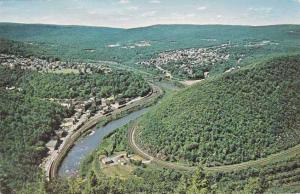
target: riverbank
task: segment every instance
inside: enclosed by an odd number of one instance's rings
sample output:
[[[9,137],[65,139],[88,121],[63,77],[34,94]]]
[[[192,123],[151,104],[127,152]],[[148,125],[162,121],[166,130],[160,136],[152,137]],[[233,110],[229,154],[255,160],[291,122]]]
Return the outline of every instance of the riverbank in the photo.
[[[107,115],[96,116],[92,117],[79,129],[75,132],[69,135],[63,142],[58,150],[51,156],[47,165],[45,169],[47,178],[50,179],[57,177],[57,173],[61,163],[78,138],[82,136],[85,132],[92,128],[100,122],[104,122],[102,123],[105,124],[115,119],[117,119],[129,113],[151,105],[164,93],[158,86],[151,85],[152,91],[150,94],[121,108],[114,111]]]
[[[139,110],[132,112],[121,118],[114,120],[110,122],[106,125],[102,127],[97,127],[93,128],[94,134],[92,135],[84,135],[90,133],[90,129],[77,140],[75,144],[62,161],[58,171],[58,177],[72,177],[81,174],[82,165],[85,166],[85,161],[88,160],[89,156],[103,144],[105,138],[113,134],[125,125],[129,124],[148,112],[150,108],[143,108]]]

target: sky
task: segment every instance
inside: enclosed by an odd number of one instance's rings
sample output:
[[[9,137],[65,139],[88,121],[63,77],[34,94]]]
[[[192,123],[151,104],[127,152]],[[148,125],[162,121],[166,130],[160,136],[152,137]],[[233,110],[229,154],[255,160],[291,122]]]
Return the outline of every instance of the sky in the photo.
[[[35,23],[73,25],[102,26],[111,27],[130,28],[160,24],[219,24],[242,25],[262,25],[285,24],[300,24],[300,0],[0,0],[0,22]]]

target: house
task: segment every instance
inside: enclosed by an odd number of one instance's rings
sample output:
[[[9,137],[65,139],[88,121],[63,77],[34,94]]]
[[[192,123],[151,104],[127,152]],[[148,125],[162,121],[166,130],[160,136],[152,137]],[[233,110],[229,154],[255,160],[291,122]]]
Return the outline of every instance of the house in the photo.
[[[115,102],[117,103],[111,104],[111,109],[114,110],[118,109],[119,107],[119,103]]]
[[[76,123],[76,119],[72,117],[70,118],[66,118],[64,119],[62,125],[61,123],[61,127],[66,127],[66,128],[70,127],[74,124]]]
[[[115,97],[113,96],[110,97],[106,99],[107,102],[105,103],[109,104],[107,103],[111,104],[115,102]]]
[[[204,76],[205,78],[209,77],[209,72],[207,71],[208,72],[204,72]]]
[[[84,110],[86,110],[91,106],[93,101],[90,99],[89,100],[84,102]]]
[[[81,112],[76,112],[74,115],[75,120],[79,120],[82,114]]]
[[[60,138],[64,137],[68,134],[67,133],[64,129],[59,130],[55,131],[56,135]]]
[[[106,99],[105,98],[101,98],[101,104],[103,107],[107,106],[106,101]]]
[[[54,139],[53,139],[49,141],[46,145],[47,148],[51,151],[57,150],[59,145],[59,141]]]
[[[118,159],[118,163],[122,165],[126,165],[127,163],[127,158],[126,160],[125,155],[121,155],[117,157]]]
[[[105,115],[111,112],[111,108],[108,106],[104,107],[100,112],[101,114]]]
[[[96,101],[96,105],[101,105],[102,103],[102,99],[98,99],[97,97]]]
[[[121,105],[125,105],[126,103],[126,99],[122,98],[118,100],[118,103],[121,107]]]
[[[111,158],[107,157],[103,158],[102,158],[101,162],[106,165],[114,163],[114,162]]]

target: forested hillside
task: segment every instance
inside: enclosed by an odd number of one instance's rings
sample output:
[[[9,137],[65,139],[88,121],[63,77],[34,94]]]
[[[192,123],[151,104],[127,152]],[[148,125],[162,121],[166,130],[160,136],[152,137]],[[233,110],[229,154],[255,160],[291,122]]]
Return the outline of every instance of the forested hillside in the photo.
[[[264,41],[270,41],[277,44],[260,48],[253,54],[257,55],[274,54],[274,52],[293,52],[299,50],[300,30],[299,25],[281,25],[256,27],[248,26],[199,25],[157,25],[143,28],[123,29],[96,27],[68,26],[45,25],[2,23],[0,25],[0,37],[25,42],[31,45],[39,46],[47,52],[47,54],[70,60],[71,59],[88,59],[116,61],[133,65],[133,63],[142,59],[146,59],[166,50],[171,50],[187,48],[200,48],[212,46],[216,46],[230,42],[242,46],[249,43],[258,43]],[[252,55],[247,57],[253,57]]]
[[[40,170],[38,166],[41,162],[41,159],[47,154],[47,150],[45,146],[46,141],[50,139],[56,129],[58,129],[62,119],[68,115],[68,111],[60,105],[34,97],[29,94],[23,94],[15,90],[7,90],[6,85],[14,85],[20,78],[24,74],[24,70],[8,70],[0,67],[0,151],[1,155],[0,166],[0,186],[2,187],[0,191],[8,191],[9,194],[14,189],[19,189],[28,182],[35,180]]]
[[[177,94],[162,102],[159,107],[147,114],[139,124],[137,140],[140,146],[156,157],[166,160],[184,162],[194,165],[201,163],[210,166],[238,163],[263,157],[295,145],[299,143],[300,93],[299,77],[300,67],[300,60],[299,56],[276,58],[238,70],[204,81]]]
[[[65,108],[56,103],[50,101],[49,98],[68,99],[87,100],[95,93],[98,97],[107,98],[114,94],[119,98],[130,98],[144,95],[148,93],[150,89],[149,85],[139,76],[123,71],[116,71],[106,74],[87,74],[83,75],[75,74],[60,74],[40,72],[21,69],[17,67],[13,69],[0,67],[0,169],[0,192],[9,193],[23,188],[26,184],[37,180],[42,172],[38,165],[41,163],[42,158],[46,156],[48,151],[45,145],[54,134],[55,130],[59,129],[62,120],[66,117],[70,117],[72,111]]]
[[[141,76],[135,75],[128,72],[117,70],[107,74],[88,74],[84,75],[74,74],[66,74],[44,73],[35,72],[25,76],[20,80],[18,85],[27,93],[31,94],[36,97],[45,98],[72,99],[86,100],[90,98],[92,91],[99,98],[107,98],[113,95],[119,98],[131,98],[139,96],[143,96],[147,94],[150,90],[149,86]]]
[[[43,51],[37,46],[32,45],[23,43],[23,42],[18,41],[14,41],[1,38],[0,39],[0,53],[4,53],[18,55],[25,56],[38,55],[42,55],[43,53]]]

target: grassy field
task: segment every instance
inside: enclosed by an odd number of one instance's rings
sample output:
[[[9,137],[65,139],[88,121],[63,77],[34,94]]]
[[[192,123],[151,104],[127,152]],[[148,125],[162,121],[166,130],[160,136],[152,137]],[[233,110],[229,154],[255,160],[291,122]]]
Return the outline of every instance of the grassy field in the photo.
[[[118,165],[111,166],[102,168],[102,172],[106,175],[110,177],[117,177],[121,179],[127,179],[132,173],[134,169],[132,166],[128,165],[122,165],[118,164]]]

